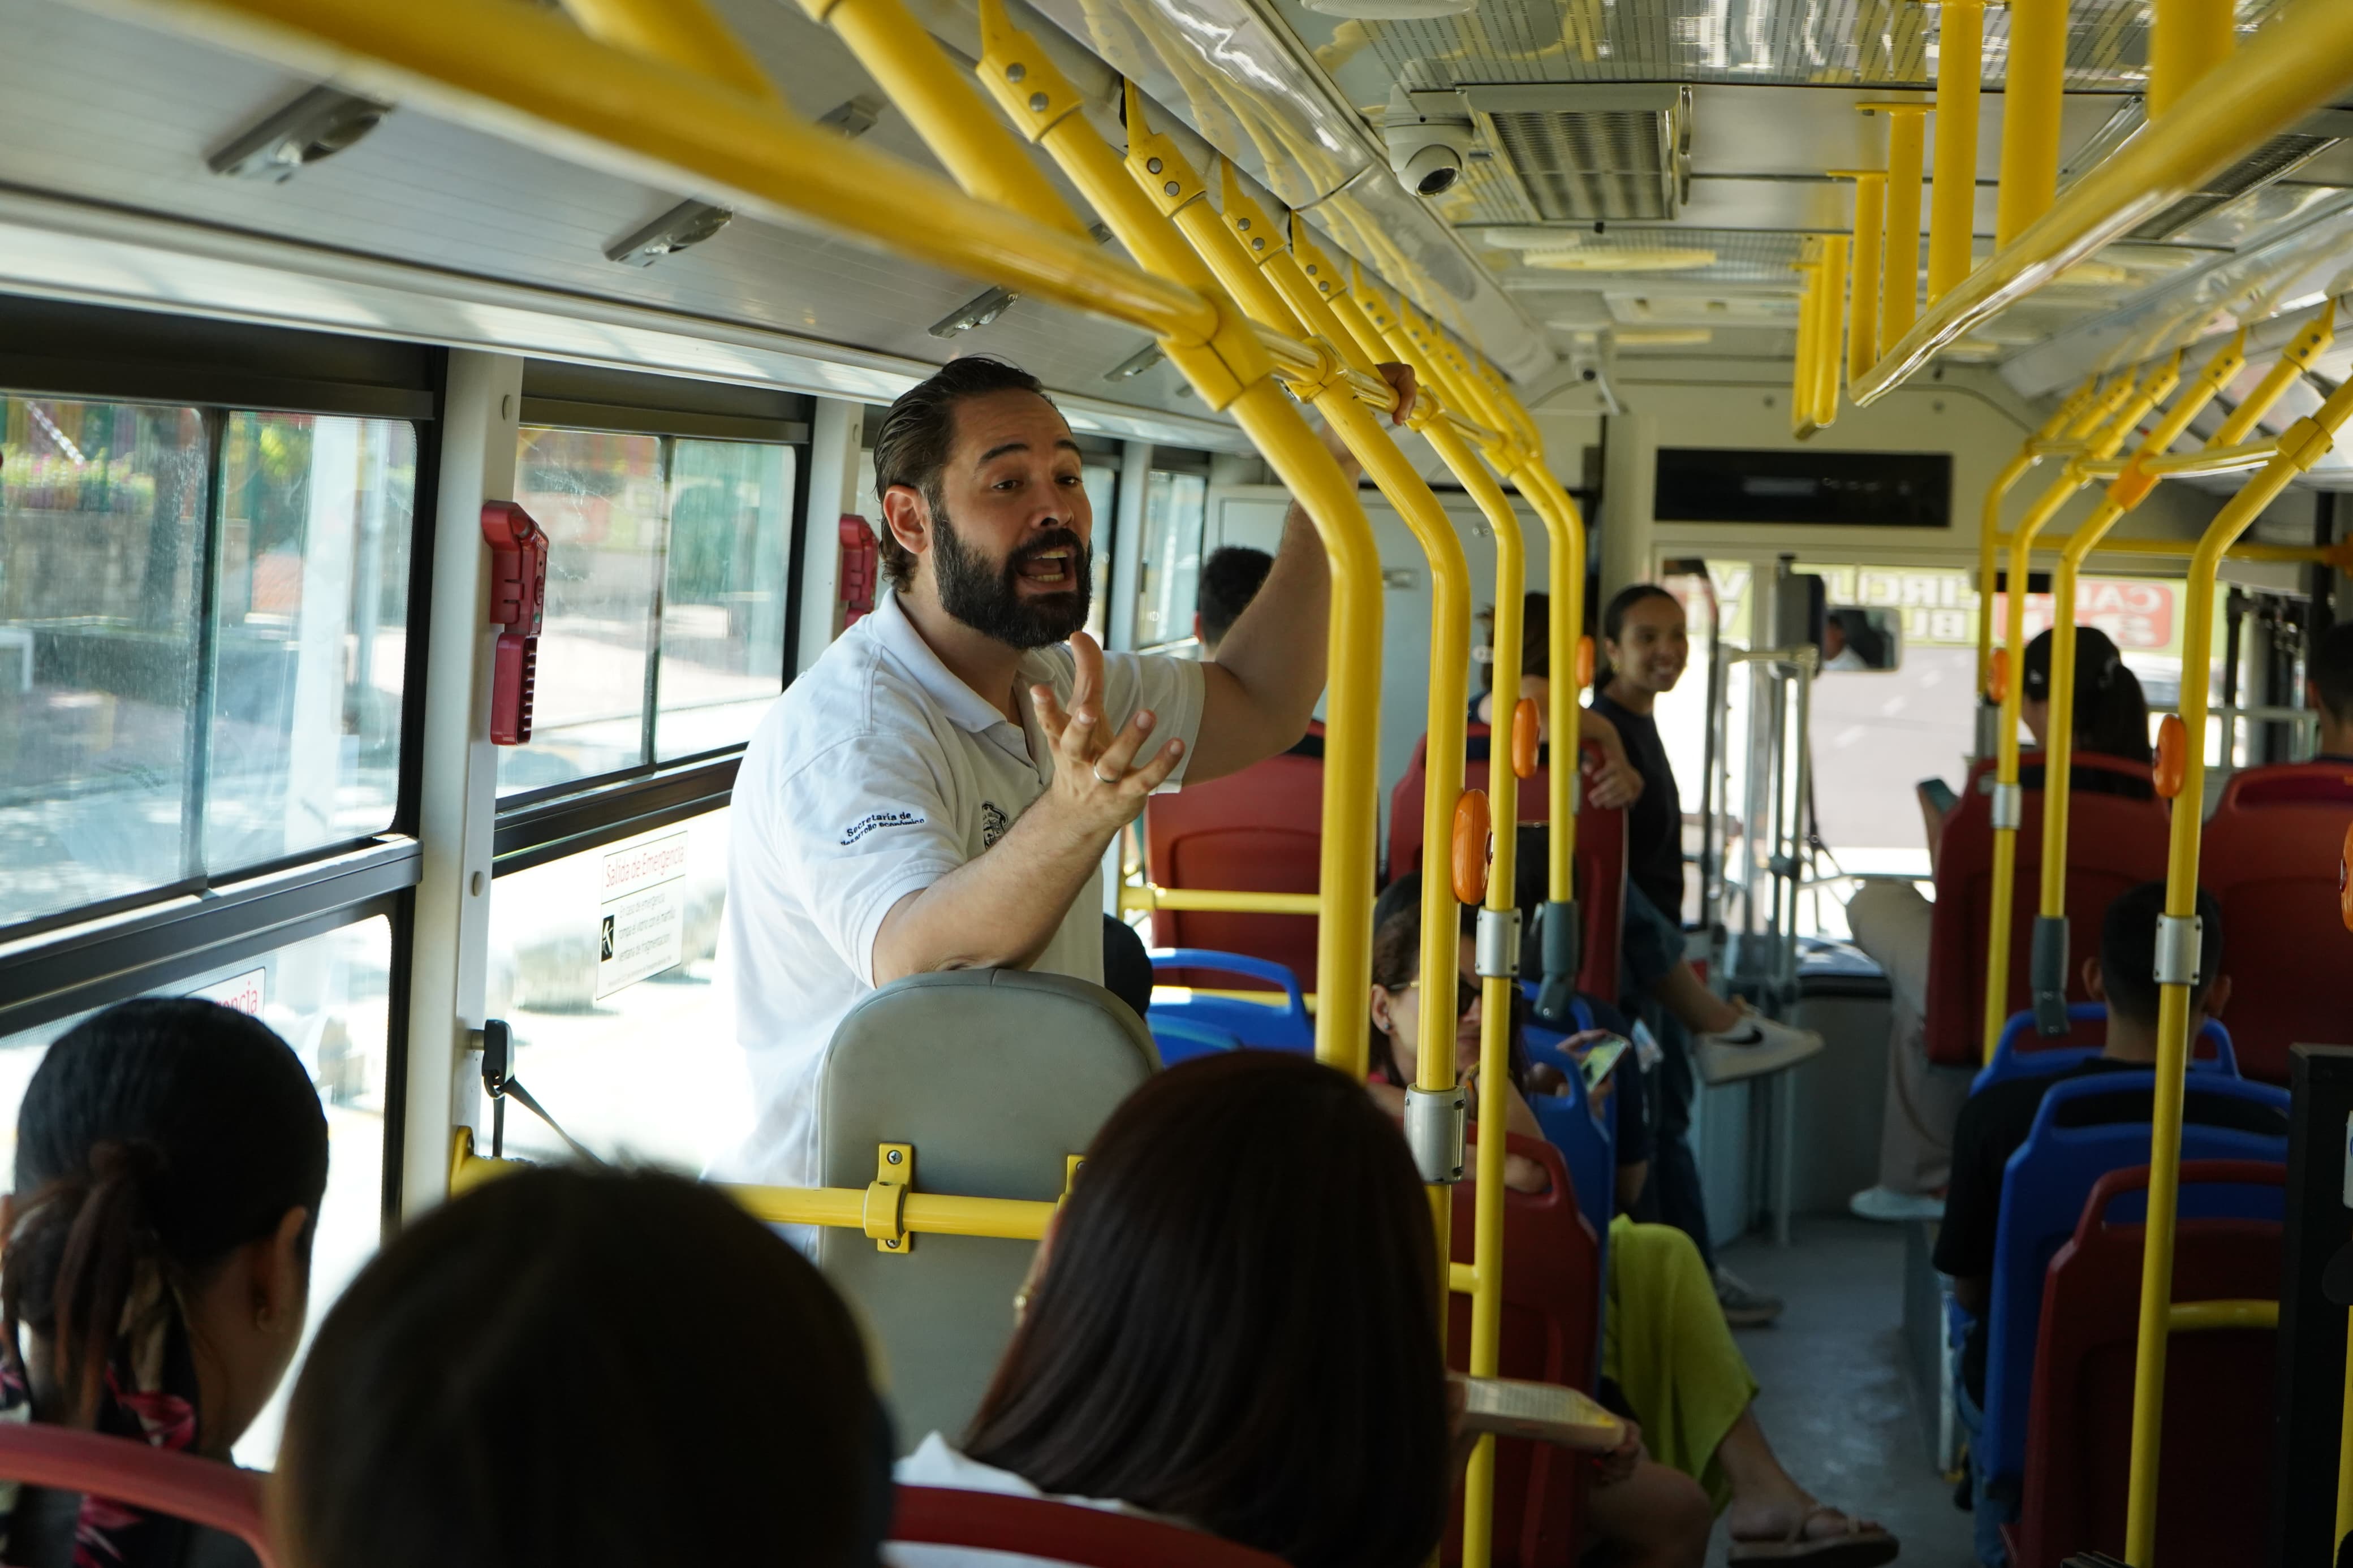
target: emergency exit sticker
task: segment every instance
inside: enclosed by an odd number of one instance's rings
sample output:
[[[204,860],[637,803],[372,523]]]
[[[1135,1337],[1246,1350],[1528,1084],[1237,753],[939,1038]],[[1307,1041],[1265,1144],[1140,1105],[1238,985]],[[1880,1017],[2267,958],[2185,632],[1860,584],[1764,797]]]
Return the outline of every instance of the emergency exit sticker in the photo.
[[[688,835],[684,831],[609,852],[603,857],[598,925],[599,957],[595,994],[598,1000],[682,962],[684,876],[687,863]]]
[[[258,967],[244,973],[200,988],[189,994],[194,998],[210,1001],[248,1015],[259,1015],[266,1002],[267,967]]]

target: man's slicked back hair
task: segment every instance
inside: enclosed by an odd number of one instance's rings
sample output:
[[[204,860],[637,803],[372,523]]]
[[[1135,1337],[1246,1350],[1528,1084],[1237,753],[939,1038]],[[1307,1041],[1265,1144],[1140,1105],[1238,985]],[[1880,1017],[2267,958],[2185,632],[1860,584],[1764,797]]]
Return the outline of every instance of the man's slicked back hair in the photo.
[[[2166,884],[2159,880],[2140,884],[2117,896],[2107,907],[2103,924],[2100,954],[2103,984],[2111,1011],[2147,1028],[2158,1023],[2160,988],[2154,973],[2159,918],[2165,908]],[[2221,906],[2212,894],[2200,888],[2195,907],[2201,926],[2197,982],[2191,990],[2191,1005],[2200,1005],[2219,973],[2223,943]]]
[[[1203,563],[1199,576],[1197,605],[1204,644],[1211,649],[1219,645],[1261,587],[1274,563],[1269,552],[1246,546],[1223,546],[1212,552]]]
[[[895,400],[882,418],[872,442],[877,503],[894,486],[906,485],[921,493],[936,516],[944,510],[941,480],[953,442],[955,405],[964,399],[1008,391],[1028,392],[1051,403],[1038,377],[1008,363],[985,355],[955,360]],[[881,561],[893,588],[903,592],[912,584],[915,557],[897,542],[886,520],[877,520]]]
[[[2336,624],[2312,640],[2307,664],[2308,675],[2316,690],[2321,707],[2339,724],[2353,719],[2353,621]]]

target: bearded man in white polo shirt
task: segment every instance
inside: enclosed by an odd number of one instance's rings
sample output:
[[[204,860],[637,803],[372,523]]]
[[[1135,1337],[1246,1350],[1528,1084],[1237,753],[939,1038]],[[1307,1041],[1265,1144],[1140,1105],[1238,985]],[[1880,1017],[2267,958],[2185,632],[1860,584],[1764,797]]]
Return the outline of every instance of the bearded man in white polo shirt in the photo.
[[[873,443],[883,565],[893,591],[792,683],[749,742],[735,785],[722,967],[730,976],[758,1116],[751,1139],[713,1173],[737,1181],[806,1186],[817,1181],[816,1074],[827,1044],[849,1007],[875,987],[932,970],[1018,966],[1102,983],[1101,864],[1110,843],[1156,789],[1218,777],[1286,750],[1304,733],[1324,681],[1329,584],[1314,528],[1294,503],[1266,584],[1221,643],[1216,663],[1103,651],[1087,634],[1093,523],[1077,444],[1036,378],[1001,361],[956,360],[892,405]],[[1409,369],[1387,365],[1401,422],[1416,392]],[[1326,437],[1347,474],[1358,465]]]

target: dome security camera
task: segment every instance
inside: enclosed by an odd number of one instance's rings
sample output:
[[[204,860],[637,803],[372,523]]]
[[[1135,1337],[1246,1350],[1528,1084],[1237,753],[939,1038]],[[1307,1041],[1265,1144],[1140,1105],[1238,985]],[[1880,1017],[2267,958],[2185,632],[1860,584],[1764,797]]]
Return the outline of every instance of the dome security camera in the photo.
[[[1474,140],[1475,130],[1457,94],[1451,92],[1409,92],[1400,89],[1393,94],[1383,118],[1382,133],[1393,171],[1407,190],[1424,198],[1440,195],[1457,184]]]

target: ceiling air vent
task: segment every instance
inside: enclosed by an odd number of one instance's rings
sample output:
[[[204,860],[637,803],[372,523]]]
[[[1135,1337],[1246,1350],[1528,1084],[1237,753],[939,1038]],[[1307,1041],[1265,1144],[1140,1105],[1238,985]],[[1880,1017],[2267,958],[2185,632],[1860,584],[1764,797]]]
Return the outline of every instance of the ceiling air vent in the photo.
[[[2130,231],[2129,239],[2155,243],[2169,239],[2211,214],[2246,195],[2279,180],[2337,144],[2338,138],[2296,132],[2270,138],[2249,154]]]
[[[1546,222],[1668,221],[1689,196],[1693,100],[1689,89],[1672,86],[1473,86],[1461,89],[1487,141],[1509,165],[1538,217]]]

